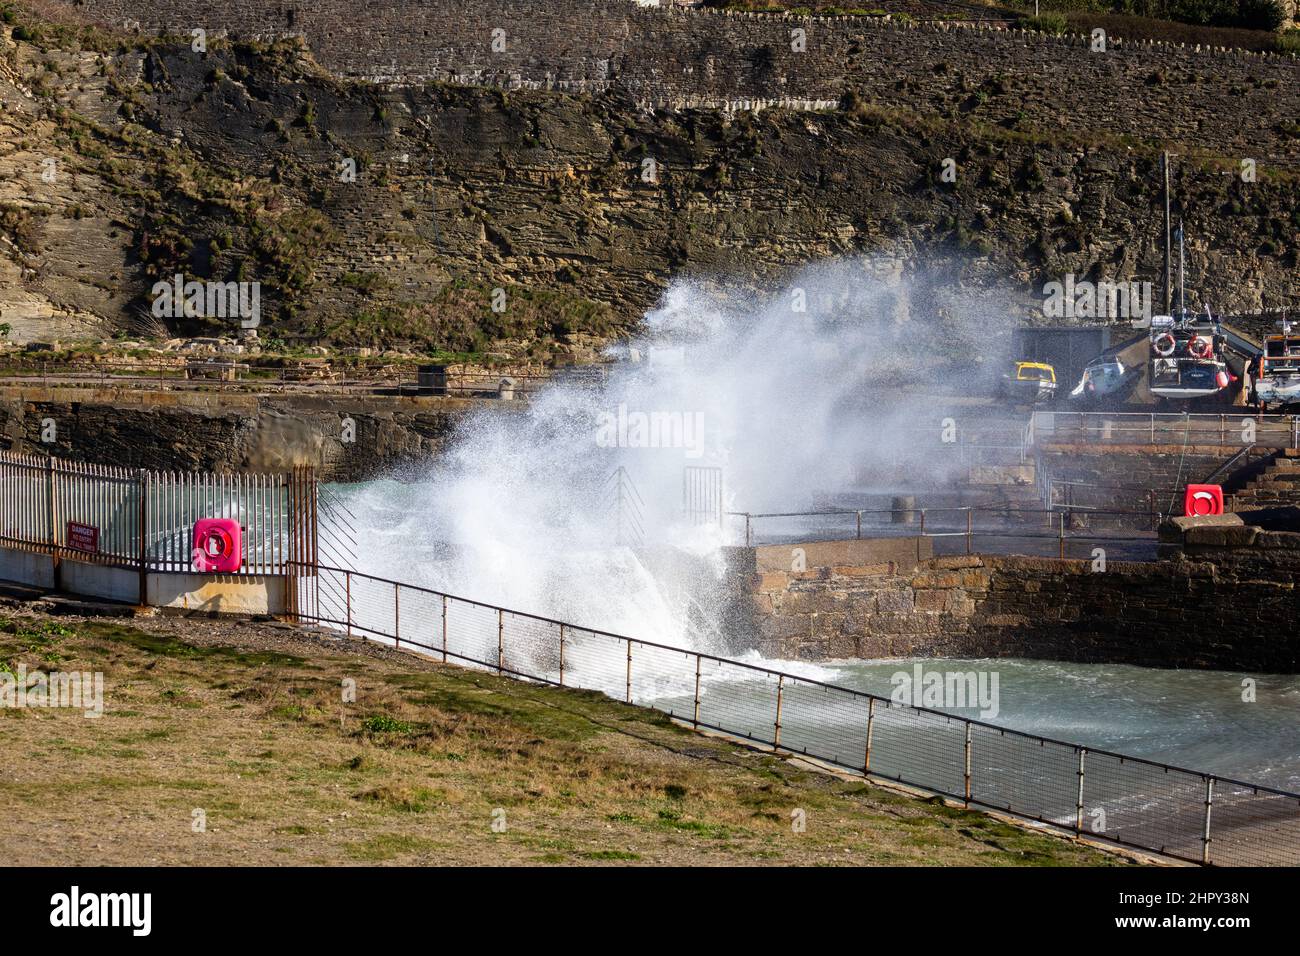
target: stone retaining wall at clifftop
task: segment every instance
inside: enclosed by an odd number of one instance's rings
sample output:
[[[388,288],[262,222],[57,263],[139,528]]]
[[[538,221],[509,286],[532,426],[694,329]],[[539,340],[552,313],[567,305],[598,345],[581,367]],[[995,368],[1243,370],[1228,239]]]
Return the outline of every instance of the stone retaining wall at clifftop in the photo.
[[[468,5],[439,0],[389,0],[359,8],[334,0],[299,5],[271,0],[87,0],[75,10],[107,23],[186,37],[196,28],[248,38],[302,36],[325,68],[340,76],[390,82],[440,81],[591,93],[617,88],[646,105],[675,108],[695,106],[756,108],[772,103],[818,108],[836,104],[848,90],[877,105],[947,115],[979,108],[981,121],[1028,121],[1037,126],[1168,141],[1277,164],[1300,165],[1300,138],[1292,131],[1300,106],[1296,57],[1147,42],[1110,42],[1105,52],[1092,52],[1086,38],[954,23],[905,24],[864,17],[800,17],[644,8],[615,0],[489,0]]]
[[[438,452],[474,401],[450,398],[314,398],[307,396],[272,397],[223,393],[174,393],[112,388],[94,389],[0,387],[0,447],[28,454],[49,454],[74,460],[113,463],[129,467],[185,471],[281,471],[296,465],[313,465],[324,480],[358,480],[422,465]],[[353,419],[356,440],[343,442],[343,419]],[[46,419],[55,423],[53,444],[42,441]]]

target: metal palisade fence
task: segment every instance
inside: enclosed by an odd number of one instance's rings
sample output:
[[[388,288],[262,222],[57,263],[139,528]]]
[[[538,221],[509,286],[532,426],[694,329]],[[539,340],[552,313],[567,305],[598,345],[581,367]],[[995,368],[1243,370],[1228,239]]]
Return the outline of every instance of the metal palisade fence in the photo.
[[[299,621],[321,624],[351,637],[379,638],[434,658],[552,685],[602,691],[613,698],[657,709],[693,727],[712,730],[958,800],[968,806],[1003,811],[1071,833],[1198,863],[1226,865],[1300,865],[1300,794],[1046,738],[926,708],[897,705],[883,697],[713,655],[589,629],[342,568],[318,566],[297,577]],[[338,596],[336,602],[316,599],[322,592]]]
[[[314,562],[317,548],[317,484],[312,469],[299,467],[284,473],[259,474],[153,471],[85,463],[0,451],[0,541],[5,547],[51,554],[58,557],[151,571],[188,572],[193,568],[193,528],[200,518],[232,518],[241,526],[241,567],[237,573],[245,575],[281,575]]]

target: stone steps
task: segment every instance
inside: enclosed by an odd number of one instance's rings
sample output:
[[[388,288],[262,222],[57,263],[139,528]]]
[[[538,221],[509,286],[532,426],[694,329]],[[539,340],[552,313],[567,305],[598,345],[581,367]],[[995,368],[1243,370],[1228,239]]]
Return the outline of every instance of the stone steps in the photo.
[[[1292,504],[1300,505],[1300,459],[1292,457],[1293,451],[1288,449],[1258,475],[1243,486],[1241,490],[1231,495],[1233,510],[1255,506],[1270,506]]]

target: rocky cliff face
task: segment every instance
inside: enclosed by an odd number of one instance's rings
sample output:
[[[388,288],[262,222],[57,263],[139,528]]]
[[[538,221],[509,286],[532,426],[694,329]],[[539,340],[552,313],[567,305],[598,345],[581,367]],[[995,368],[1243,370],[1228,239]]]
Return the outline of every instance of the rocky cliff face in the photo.
[[[108,388],[88,393],[76,389],[0,386],[0,448],[21,453],[168,471],[284,472],[297,465],[311,465],[323,480],[351,481],[426,468],[476,403],[450,398],[325,398],[153,392]],[[516,410],[508,403],[497,403],[500,415]]]
[[[955,63],[944,82],[966,96],[946,105],[923,97],[846,94],[840,109],[733,113],[701,109],[645,112],[627,93],[574,94],[431,84],[391,88],[343,81],[321,70],[301,45],[243,46],[212,40],[202,55],[178,44],[47,29],[43,35],[6,33],[0,87],[7,146],[0,154],[0,317],[27,338],[141,323],[153,281],[170,276],[262,282],[262,337],[308,338],[346,345],[404,344],[469,352],[584,333],[605,337],[632,325],[675,276],[764,283],[811,259],[866,252],[882,254],[904,273],[924,269],[926,281],[976,293],[1011,287],[1009,307],[1033,319],[1044,282],[1064,276],[1157,279],[1162,274],[1158,143],[1067,123],[1052,128],[1014,108],[1019,86],[976,81]],[[1174,183],[1187,218],[1191,285],[1222,311],[1274,308],[1295,297],[1300,197],[1294,173],[1261,157],[1256,182],[1243,182],[1239,157],[1225,151],[1179,162]],[[1243,96],[1296,95],[1258,72],[1242,79]],[[221,324],[185,319],[166,323],[193,333]],[[945,159],[955,164],[956,182],[941,179]]]

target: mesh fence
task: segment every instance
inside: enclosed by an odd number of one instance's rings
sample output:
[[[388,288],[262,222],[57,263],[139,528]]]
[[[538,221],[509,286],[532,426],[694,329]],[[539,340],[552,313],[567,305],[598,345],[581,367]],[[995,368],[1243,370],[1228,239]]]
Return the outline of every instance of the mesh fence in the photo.
[[[686,649],[627,638],[444,595],[432,590],[328,568],[298,582],[298,588],[324,588],[344,603],[342,608],[299,600],[299,617],[354,634],[389,641],[458,663],[531,679],[601,692],[615,699],[658,709],[682,721],[849,769],[1098,838],[1191,861],[1230,865],[1300,865],[1300,795],[1031,735],[929,709],[897,705],[880,697]]]

